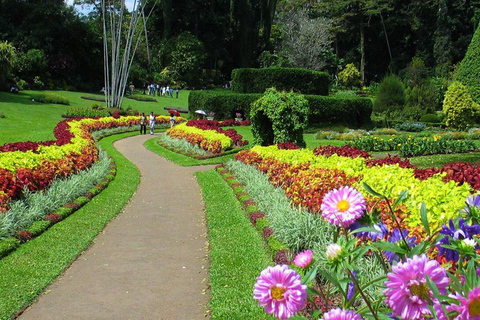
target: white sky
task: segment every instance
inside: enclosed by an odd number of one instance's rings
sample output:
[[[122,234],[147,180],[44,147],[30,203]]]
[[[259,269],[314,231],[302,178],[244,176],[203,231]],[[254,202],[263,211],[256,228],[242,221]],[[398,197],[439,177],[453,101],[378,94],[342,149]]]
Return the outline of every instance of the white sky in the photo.
[[[125,0],[125,4],[127,8],[131,11],[133,7],[135,0]],[[74,0],[65,0],[65,1],[68,5],[72,5]],[[85,10],[82,11],[80,7],[77,7],[77,10],[84,13]],[[88,13],[88,10],[87,11]]]

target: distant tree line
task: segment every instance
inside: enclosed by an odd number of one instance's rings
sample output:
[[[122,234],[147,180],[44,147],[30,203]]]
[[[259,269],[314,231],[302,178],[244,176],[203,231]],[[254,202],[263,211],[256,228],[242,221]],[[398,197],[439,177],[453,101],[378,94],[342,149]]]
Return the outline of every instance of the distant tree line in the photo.
[[[430,76],[446,78],[463,58],[480,18],[480,0],[315,0],[161,0],[153,7],[154,0],[145,0],[147,4],[146,12],[154,8],[147,25],[148,36],[142,38],[128,81],[138,87],[151,82],[194,88],[223,85],[229,81],[233,69],[240,67],[263,67],[276,66],[303,67],[336,75],[351,63],[358,69],[361,85],[368,85],[373,81],[378,82],[388,73],[409,73],[408,68],[416,58],[421,60]],[[0,78],[1,86],[6,87],[14,83],[34,88],[69,88],[83,90],[97,90],[102,87],[103,73],[102,23],[100,19],[99,0],[76,0],[77,5],[89,5],[92,10],[88,15],[80,14],[62,0],[0,0]]]

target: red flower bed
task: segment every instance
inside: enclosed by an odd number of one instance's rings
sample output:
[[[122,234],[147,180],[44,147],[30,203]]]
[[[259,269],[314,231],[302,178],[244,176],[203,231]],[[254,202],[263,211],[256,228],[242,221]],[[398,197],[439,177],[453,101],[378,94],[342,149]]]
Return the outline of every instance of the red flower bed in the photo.
[[[218,132],[227,136],[232,139],[234,144],[239,147],[247,145],[249,141],[242,141],[243,137],[234,129],[228,129],[226,130],[221,128],[219,122],[214,120],[191,120],[186,123],[187,126],[192,126],[202,130],[214,130]]]
[[[355,158],[358,157],[367,158],[371,158],[370,154],[364,151],[351,146],[347,145],[340,147],[328,145],[326,146],[320,146],[314,149],[313,153],[318,156],[319,155],[330,156],[334,154],[338,155],[339,156]]]

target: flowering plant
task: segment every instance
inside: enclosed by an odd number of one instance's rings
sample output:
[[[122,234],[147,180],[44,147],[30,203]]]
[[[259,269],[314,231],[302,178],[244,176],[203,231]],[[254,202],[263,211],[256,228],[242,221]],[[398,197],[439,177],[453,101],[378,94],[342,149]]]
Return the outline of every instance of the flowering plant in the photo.
[[[237,111],[236,116],[237,118],[241,118],[242,116],[242,114],[238,112]]]
[[[396,200],[392,201],[365,184],[364,189],[374,197],[381,199],[373,205],[351,186],[332,190],[325,195],[321,211],[322,216],[336,226],[335,241],[325,247],[302,251],[295,257],[293,266],[285,265],[267,268],[257,280],[255,297],[269,314],[273,314],[280,319],[292,318],[297,319],[390,319],[413,320],[436,319],[447,320],[480,319],[480,249],[479,242],[480,226],[476,224],[476,216],[470,217],[469,212],[476,213],[480,205],[480,199],[469,197],[466,202],[466,206],[455,219],[451,219],[448,224],[436,229],[430,222],[425,204],[420,205],[421,226],[425,231],[425,238],[410,237],[395,213],[408,196],[408,192],[401,192]],[[389,230],[374,216],[377,212],[375,207],[381,200],[386,202],[395,230]],[[378,265],[379,273],[361,275],[359,265]],[[302,286],[297,281],[296,272],[301,275],[301,284],[309,286],[306,297]],[[276,277],[266,275],[277,269]],[[262,296],[258,291],[261,286]]]
[[[213,117],[215,114],[215,112],[211,111],[208,113],[208,117],[209,116]]]

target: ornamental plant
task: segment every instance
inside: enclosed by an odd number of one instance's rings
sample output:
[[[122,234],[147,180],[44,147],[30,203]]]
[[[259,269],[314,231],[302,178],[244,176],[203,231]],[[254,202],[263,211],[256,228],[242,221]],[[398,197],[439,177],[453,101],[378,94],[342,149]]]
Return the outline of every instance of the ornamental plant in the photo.
[[[449,230],[443,234],[430,229],[427,213],[423,206],[421,227],[425,228],[428,236],[425,240],[417,241],[404,230],[394,229],[388,242],[379,239],[363,242],[361,246],[354,245],[359,233],[376,232],[376,228],[365,228],[355,229],[345,228],[343,224],[336,224],[335,241],[322,248],[321,255],[315,264],[297,264],[269,267],[265,270],[280,268],[284,274],[292,274],[296,269],[301,276],[301,283],[308,286],[308,301],[304,304],[310,308],[298,309],[295,314],[272,312],[277,318],[316,319],[321,315],[325,319],[393,319],[412,320],[435,319],[476,319],[480,314],[480,279],[478,275],[480,268],[478,243],[470,238],[461,241],[453,239],[463,234],[471,236],[480,232],[480,226],[472,224],[471,217],[467,215],[460,223],[458,229],[451,223],[449,229],[444,225],[442,230]],[[367,260],[374,260],[383,271],[376,279],[366,278],[359,271],[359,266]],[[276,310],[284,310],[285,306],[278,304],[281,300],[286,303],[285,297],[278,295],[276,286],[270,286],[263,295],[279,299],[269,304]],[[455,251],[459,257],[457,265],[444,264],[444,254],[438,254],[435,250],[436,246],[446,250]],[[405,192],[393,202],[389,203],[389,211],[395,221],[395,207],[405,200]],[[344,199],[336,202],[336,209],[345,207],[343,200],[355,204],[358,194],[352,194]],[[378,193],[366,185],[365,189],[375,197],[386,199],[383,195]],[[337,220],[351,219],[341,214],[347,211],[337,210]],[[375,211],[365,210],[359,217],[356,222]],[[332,305],[331,298],[335,293],[339,295]],[[310,310],[312,306],[327,306],[318,309]],[[296,300],[295,307],[302,305],[301,301]],[[305,255],[304,251],[298,254],[300,258]],[[339,191],[333,190],[332,195]],[[446,236],[449,244],[444,241]],[[442,241],[436,241],[439,236]]]
[[[447,93],[446,91],[443,106],[443,111],[446,116],[446,125],[454,129],[464,129],[473,123],[475,112],[475,104],[470,94],[465,86],[460,81],[454,81],[448,88]]]
[[[252,104],[250,112],[250,118],[252,122],[252,131],[256,144],[264,146],[280,143],[292,142],[302,147],[306,146],[303,136],[303,132],[307,125],[309,111],[308,102],[303,95],[292,92],[280,92],[273,88],[266,90],[263,96]]]

